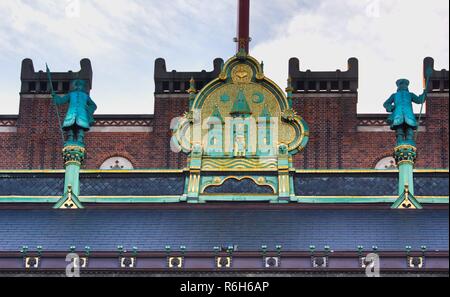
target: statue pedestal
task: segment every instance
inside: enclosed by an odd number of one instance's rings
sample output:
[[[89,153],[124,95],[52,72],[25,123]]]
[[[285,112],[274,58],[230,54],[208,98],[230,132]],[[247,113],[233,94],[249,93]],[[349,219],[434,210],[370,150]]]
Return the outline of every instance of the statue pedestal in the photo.
[[[63,150],[63,156],[65,164],[65,173],[64,194],[60,201],[56,204],[54,208],[61,209],[79,209],[83,207],[78,199],[80,192],[79,174],[82,165],[85,159],[86,153],[85,147],[78,145],[66,145]]]
[[[414,196],[414,184],[413,175],[414,165],[416,161],[417,157],[417,150],[415,146],[409,145],[399,145],[394,150],[394,157],[396,161],[399,171],[399,187],[398,189],[399,195],[403,194],[405,188],[405,184],[409,186],[409,192]]]
[[[392,207],[398,209],[420,209],[422,208],[418,201],[414,198],[414,167],[417,157],[417,147],[407,144],[403,144],[398,146],[394,150],[394,157],[399,170],[399,174],[398,193],[399,197]]]

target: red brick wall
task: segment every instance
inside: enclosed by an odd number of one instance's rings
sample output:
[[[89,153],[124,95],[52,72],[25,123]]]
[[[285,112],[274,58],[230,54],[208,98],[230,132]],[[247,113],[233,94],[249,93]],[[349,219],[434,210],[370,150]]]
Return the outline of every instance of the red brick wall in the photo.
[[[315,168],[319,169],[338,168],[373,168],[379,160],[392,155],[395,138],[395,132],[357,132],[358,123],[356,111],[357,100],[355,95],[345,95],[341,98],[322,98],[312,95],[295,95],[294,108],[301,114],[310,126],[310,140],[305,151],[294,158],[294,163],[297,168]],[[427,133],[420,133],[417,140],[419,156],[417,164],[417,168],[448,168],[448,137],[449,103],[448,94],[438,93],[432,93],[427,103],[426,124]]]
[[[294,102],[294,107],[297,111],[305,120],[308,124],[310,129],[310,140],[305,150],[294,158],[296,168],[342,168],[350,156],[344,154],[344,150],[354,144],[346,137],[355,132],[357,123],[356,112],[357,100],[356,95],[345,95],[341,98],[337,98],[338,95],[331,96],[327,94],[325,95],[296,95]],[[356,165],[351,163],[350,168]]]
[[[187,164],[187,157],[182,153],[176,153],[171,150],[170,146],[170,142],[172,135],[171,129],[170,128],[171,122],[174,118],[182,116],[189,109],[188,96],[184,95],[167,96],[163,95],[155,95],[155,134],[154,147],[152,150],[155,154],[159,156],[159,160],[154,167],[161,168],[184,168]]]
[[[17,133],[0,133],[0,149],[3,153],[3,157],[0,160],[0,168],[15,169],[58,168],[62,168],[61,150],[62,142],[57,123],[55,120],[56,116],[56,112],[53,106],[49,104],[50,99],[39,96],[29,96],[20,100],[19,117],[17,124]]]
[[[155,107],[156,115],[152,133],[107,133],[91,132],[86,135],[86,143],[88,150],[85,167],[91,169],[99,168],[104,161],[110,157],[121,156],[130,160],[135,168],[182,168],[186,166],[186,157],[181,154],[171,152],[169,143],[171,135],[170,126],[170,119],[183,114],[188,109],[187,96],[182,98],[156,99]],[[41,96],[30,99],[28,94],[26,98],[21,98],[19,116],[17,128],[17,133],[0,133],[0,150],[4,152],[0,162],[0,169],[54,169],[63,168],[63,163],[61,155],[62,143],[60,131],[56,119],[56,111],[48,96]],[[60,107],[61,120],[66,112]]]
[[[295,156],[295,167],[300,168],[319,168],[323,169],[346,168],[373,168],[381,158],[391,155],[395,140],[394,132],[357,132],[357,97],[353,94],[343,95],[321,95],[298,95],[294,102],[294,107],[307,121],[311,129],[310,141],[305,151]],[[89,133],[86,138],[88,153],[85,168],[96,169],[109,157],[122,156],[130,160],[136,168],[182,168],[186,166],[186,156],[181,153],[175,153],[170,150],[170,140],[171,136],[170,123],[172,119],[183,114],[188,108],[187,95],[156,95],[155,102],[154,130],[150,133]],[[0,133],[0,150],[2,154],[0,161],[0,169],[51,169],[63,167],[61,155],[61,138],[55,116],[55,110],[48,96],[47,97],[21,98],[17,133]],[[419,157],[417,167],[422,168],[448,168],[448,135],[449,101],[447,93],[432,93],[427,104],[426,124],[427,133],[420,133],[418,140]]]
[[[429,96],[427,107],[427,120],[426,124],[427,128],[427,134],[425,135],[419,136],[418,142],[419,142],[418,148],[421,155],[421,160],[419,160],[419,166],[429,167],[434,166],[442,168],[449,168],[449,94],[448,93],[434,93]]]

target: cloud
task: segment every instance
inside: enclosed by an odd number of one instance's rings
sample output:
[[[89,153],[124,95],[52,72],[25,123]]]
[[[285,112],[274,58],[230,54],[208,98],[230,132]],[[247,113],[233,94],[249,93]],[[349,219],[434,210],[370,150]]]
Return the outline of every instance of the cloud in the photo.
[[[29,3],[22,0],[16,1],[5,1],[0,4],[5,30],[16,35],[14,47],[25,50],[30,46],[23,43],[29,39],[36,42],[36,47],[42,48],[43,53],[48,45],[65,50],[73,55],[97,56],[107,54],[118,54],[125,44],[132,44],[138,40],[136,36],[139,32],[132,32],[133,26],[141,21],[145,14],[145,10],[143,11],[137,1],[119,0],[99,0],[95,1],[81,0],[47,1],[39,0]],[[154,11],[154,16],[145,22],[142,22],[143,26],[150,26],[154,28],[154,32],[160,32],[164,25],[161,12]],[[155,37],[163,38],[164,34],[155,34]],[[72,6],[79,7],[71,11]]]
[[[46,61],[56,71],[79,70],[79,60],[85,57],[92,59],[94,74],[94,87],[92,95],[99,105],[99,113],[153,113],[153,62],[158,57],[166,58],[169,70],[188,71],[198,71],[212,68],[212,60],[216,57],[228,58],[235,53],[235,45],[232,41],[236,30],[236,0],[230,0],[52,0],[0,0],[0,62],[3,70],[0,74],[0,89],[1,113],[16,113],[18,109],[20,62],[23,58],[32,58],[37,69],[43,69]],[[302,68],[333,70],[346,67],[347,58],[354,55],[360,59],[360,78],[361,92],[359,110],[367,112],[379,111],[380,102],[393,90],[395,79],[399,76],[409,76],[416,91],[420,91],[420,74],[422,59],[428,55],[434,56],[438,65],[448,65],[448,3],[444,0],[380,0],[379,17],[370,16],[377,13],[377,8],[366,13],[368,0],[320,0],[316,1],[300,0],[252,0],[252,55],[265,61],[267,75],[274,78],[283,88],[287,77],[287,64],[290,57],[295,56],[301,58]]]
[[[347,59],[354,56],[360,60],[360,86],[358,111],[367,113],[383,112],[382,103],[395,89],[395,80],[401,77],[411,78],[413,91],[422,92],[422,60],[427,56],[434,57],[438,66],[448,69],[448,41],[449,37],[448,26],[448,1],[442,0],[421,1],[417,0],[373,0],[369,1],[353,0],[323,0],[317,8],[298,12],[285,28],[280,28],[278,37],[256,45],[252,52],[256,56],[265,60],[267,75],[272,75],[277,82],[284,85],[287,77],[287,62],[290,57],[299,57],[302,69],[334,71],[339,68],[345,70]]]
[[[221,1],[214,5],[208,5],[208,0],[172,1],[148,0],[39,0],[33,1],[19,0],[0,1],[0,62],[12,71],[0,73],[0,85],[8,92],[2,93],[2,113],[17,113],[18,100],[14,98],[18,92],[17,81],[19,77],[20,61],[27,57],[33,58],[36,69],[42,69],[46,61],[54,71],[78,70],[80,58],[87,57],[91,59],[94,71],[94,87],[93,94],[99,102],[99,112],[106,113],[120,112],[139,113],[146,109],[146,113],[152,113],[153,87],[153,64],[155,59],[162,56],[167,58],[169,65],[173,65],[180,70],[185,67],[195,70],[210,66],[212,59],[217,55],[221,55],[226,42],[233,49],[230,34],[224,33],[231,28],[224,12],[235,13],[230,10],[235,1]],[[117,107],[124,103],[124,98],[132,103],[123,108]],[[225,42],[219,43],[221,37]]]

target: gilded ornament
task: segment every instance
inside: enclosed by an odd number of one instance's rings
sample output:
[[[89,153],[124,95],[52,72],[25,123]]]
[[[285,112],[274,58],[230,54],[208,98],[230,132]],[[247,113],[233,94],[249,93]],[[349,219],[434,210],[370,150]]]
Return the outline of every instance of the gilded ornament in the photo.
[[[232,74],[231,75],[233,82],[239,84],[250,83],[252,78],[252,71],[251,67],[245,64],[239,64],[232,70]]]
[[[282,118],[287,121],[290,122],[294,121],[297,115],[297,112],[295,110],[291,109],[285,109],[287,110],[283,111]]]

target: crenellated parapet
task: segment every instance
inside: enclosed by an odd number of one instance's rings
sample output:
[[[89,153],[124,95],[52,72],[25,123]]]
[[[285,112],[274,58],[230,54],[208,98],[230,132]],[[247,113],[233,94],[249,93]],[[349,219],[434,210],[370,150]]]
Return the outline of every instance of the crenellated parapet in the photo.
[[[36,73],[32,59],[25,59],[22,61],[21,74],[21,94],[50,94],[51,89],[48,81],[47,72],[41,70]],[[84,59],[80,61],[81,68],[79,72],[67,71],[69,72],[53,72],[51,73],[53,88],[57,93],[68,93],[70,89],[70,82],[75,79],[81,79],[87,81],[87,89],[89,92],[92,88],[92,83],[93,73],[91,63],[89,59]]]
[[[428,90],[430,92],[448,92],[449,90],[449,70],[444,69],[440,70],[435,70],[434,59],[430,57],[428,57],[424,59],[424,78],[427,69],[432,69],[432,74],[430,78],[430,82]]]
[[[303,71],[300,70],[300,62],[298,58],[291,58],[289,62],[289,76],[292,81],[293,93],[339,93],[348,92],[357,93],[358,87],[359,61],[355,58],[350,58],[348,61],[348,71],[342,71],[340,70],[324,72],[326,71],[313,71],[309,70]]]
[[[190,87],[190,80],[194,78],[197,90],[201,90],[204,86],[214,79],[218,77],[222,69],[224,62],[222,58],[216,58],[213,63],[214,67],[212,71],[208,72],[205,70],[198,72],[189,72],[167,71],[166,62],[164,59],[160,58],[155,61],[154,77],[155,81],[155,94],[175,94],[179,93],[183,94],[187,94],[187,91]]]

